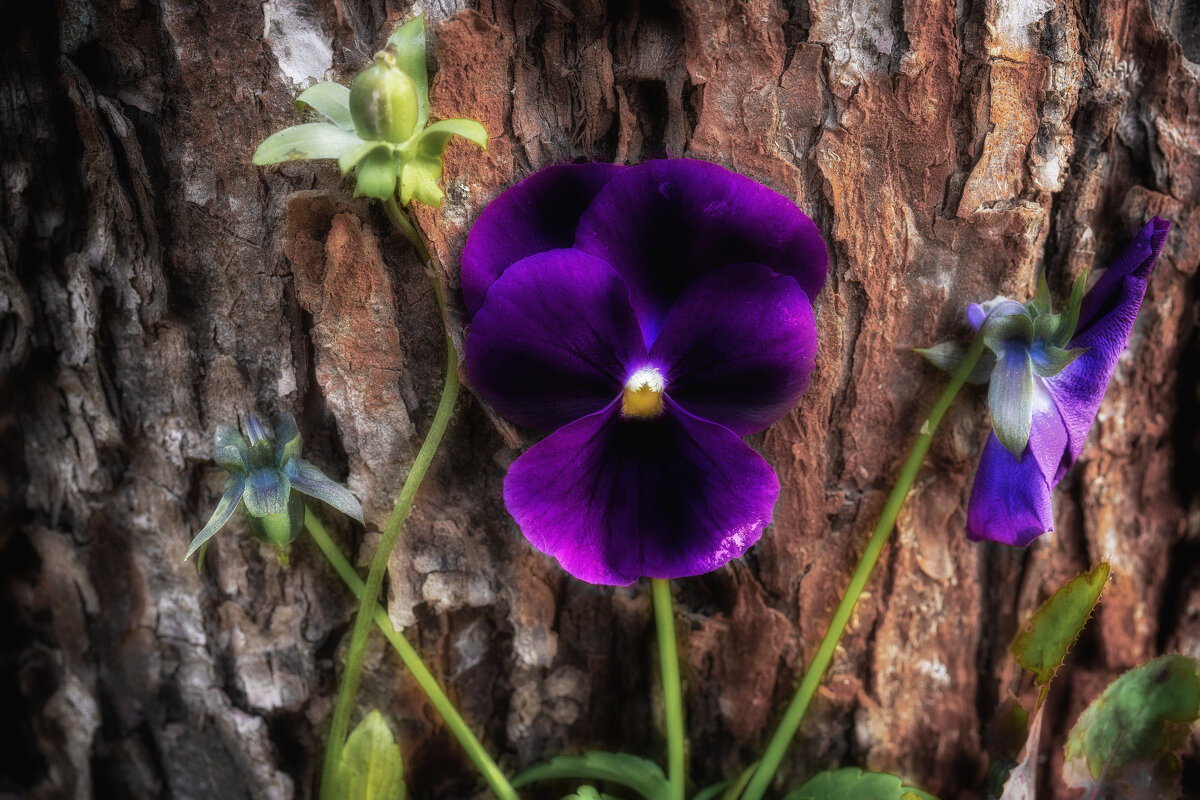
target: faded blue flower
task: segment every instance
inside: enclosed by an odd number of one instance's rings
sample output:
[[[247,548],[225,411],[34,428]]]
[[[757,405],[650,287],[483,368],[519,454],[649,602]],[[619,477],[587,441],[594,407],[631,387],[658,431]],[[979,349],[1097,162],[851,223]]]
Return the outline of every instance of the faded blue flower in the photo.
[[[252,533],[263,542],[282,549],[296,538],[303,524],[304,512],[303,494],[323,501],[361,523],[363,519],[361,506],[349,490],[325,476],[319,468],[299,457],[301,438],[294,419],[290,414],[280,417],[273,432],[268,432],[255,414],[246,420],[246,438],[231,426],[220,426],[215,436],[214,460],[229,473],[223,495],[209,521],[193,540],[185,557],[189,558],[223,527],[240,504]]]

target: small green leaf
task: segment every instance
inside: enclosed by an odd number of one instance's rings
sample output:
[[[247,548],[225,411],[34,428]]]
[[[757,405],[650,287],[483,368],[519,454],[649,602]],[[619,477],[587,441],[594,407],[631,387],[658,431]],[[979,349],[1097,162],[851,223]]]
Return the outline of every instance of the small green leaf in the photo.
[[[928,348],[915,348],[915,352],[923,357],[936,367],[948,373],[955,373],[963,362],[969,349],[967,345],[953,341],[949,341],[936,344]],[[988,383],[993,368],[995,364],[995,356],[989,351],[984,351],[967,379],[969,383],[980,385]]]
[[[426,124],[429,116],[428,79],[426,60],[426,45],[423,13],[398,28],[388,40],[387,47],[395,55],[398,68],[406,74],[415,84],[418,106],[418,115],[415,130],[421,130]]]
[[[332,123],[307,123],[287,128],[271,135],[258,146],[252,158],[253,163],[259,166],[297,160],[338,158],[344,152],[359,145],[362,141],[353,133],[345,130]]]
[[[363,195],[383,200],[387,200],[395,194],[397,176],[390,148],[382,145],[371,150],[356,166],[356,183],[355,196]]]
[[[1175,752],[1186,744],[1190,728],[1200,715],[1200,672],[1196,661],[1177,654],[1160,657],[1127,672],[1116,680],[1081,714],[1067,740],[1063,776],[1069,786],[1090,788],[1098,785],[1125,797],[1177,797],[1180,764]]]
[[[1032,423],[1034,383],[1033,379],[1032,360],[1028,351],[1014,345],[1006,354],[1000,357],[992,371],[989,387],[988,402],[995,434],[1001,443],[1019,460],[1028,444]]]
[[[900,778],[889,774],[864,772],[855,766],[832,771],[822,772],[810,779],[800,788],[786,795],[783,800],[906,800],[910,795],[916,800],[936,800],[934,796],[912,787],[904,785]]]
[[[224,526],[236,509],[243,495],[245,480],[241,475],[231,475],[226,479],[225,490],[216,508],[207,523],[193,539],[185,556],[185,561],[190,558],[193,554]]]
[[[404,800],[406,794],[401,753],[387,724],[378,710],[372,710],[349,736],[342,750],[335,780],[334,796],[340,800]]]
[[[308,106],[320,113],[344,131],[354,132],[354,127],[349,108],[350,89],[335,82],[320,82],[303,91],[295,100],[297,108]]]
[[[558,779],[600,780],[607,781],[632,789],[648,800],[668,800],[670,788],[667,780],[659,766],[647,760],[627,754],[590,751],[581,756],[559,756],[544,764],[531,767],[514,778],[513,786],[518,788],[540,781]]]
[[[1061,587],[1036,611],[1022,630],[1014,637],[1009,649],[1017,663],[1033,674],[1042,691],[1039,700],[1044,699],[1045,691],[1086,624],[1099,600],[1110,573],[1108,562],[1101,562],[1089,572],[1082,574]]]

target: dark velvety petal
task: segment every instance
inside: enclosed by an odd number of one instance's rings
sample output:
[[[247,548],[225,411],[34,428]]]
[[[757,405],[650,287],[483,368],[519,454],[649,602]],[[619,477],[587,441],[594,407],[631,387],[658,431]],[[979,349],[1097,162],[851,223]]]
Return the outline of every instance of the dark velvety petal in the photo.
[[[473,385],[500,414],[518,424],[550,431],[606,406],[621,393],[630,370],[638,368],[645,359],[645,350],[624,282],[606,263],[577,251],[569,249],[536,254],[511,267],[495,282],[469,328],[466,343],[466,368]]]
[[[1037,461],[1027,449],[1020,461],[992,433],[989,437],[976,473],[968,508],[967,535],[973,541],[988,540],[1016,546],[1025,546],[1054,528],[1051,501],[1051,488]]]
[[[479,310],[491,285],[504,270],[521,259],[542,251],[570,247],[574,244],[577,222],[597,193],[623,166],[611,164],[590,163],[546,167],[503,192],[484,209],[473,226],[463,250],[461,281],[466,308],[472,316]]]
[[[742,436],[765,428],[790,410],[808,385],[817,350],[817,334],[810,300],[793,279],[758,265],[739,265],[722,268],[698,279],[683,294],[672,309],[651,351],[650,361],[664,371],[667,395],[692,414],[725,426]]]
[[[828,259],[825,245],[814,223],[787,198],[743,176],[712,163],[683,159],[647,162],[619,173],[596,197],[580,221],[575,246],[610,262],[630,286],[632,297],[648,341],[652,341],[673,302],[695,278],[721,267],[743,263],[757,263],[794,278],[810,299],[817,296],[825,282]]]
[[[583,581],[622,586],[643,577],[676,578],[710,572],[740,555],[757,540],[771,519],[780,484],[769,463],[726,428],[694,417],[666,397],[664,415],[653,419],[623,419],[618,401],[551,434],[512,464],[504,484],[505,503],[526,537],[539,550],[558,559],[565,570]]]
[[[1069,343],[1068,348],[1086,348],[1085,352],[1057,375],[1044,380],[1065,422],[1068,434],[1068,466],[1078,458],[1121,354],[1125,350],[1146,290],[1148,276],[1162,247],[1170,223],[1156,217],[1144,227],[1135,240],[1084,297],[1076,333]]]
[[[1134,239],[1100,277],[1084,297],[1080,311],[1075,337],[1083,336],[1091,326],[1099,323],[1106,313],[1127,300],[1128,294],[1122,287],[1129,278],[1146,280],[1160,253],[1170,228],[1171,223],[1156,216],[1145,225]]]

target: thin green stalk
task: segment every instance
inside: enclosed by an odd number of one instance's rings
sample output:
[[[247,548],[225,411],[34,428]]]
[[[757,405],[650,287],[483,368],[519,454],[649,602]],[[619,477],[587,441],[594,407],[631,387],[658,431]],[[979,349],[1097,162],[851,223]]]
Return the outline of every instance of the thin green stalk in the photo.
[[[373,620],[432,703],[497,796],[503,800],[518,800],[516,792],[458,712],[405,636],[394,629],[384,609],[376,603],[371,611]],[[316,516],[306,509],[305,525],[317,545],[342,579],[358,598],[364,597],[364,584],[354,568],[327,533]]]
[[[446,375],[442,395],[430,430],[400,491],[372,561],[352,633],[345,666],[336,702],[323,766],[321,792],[321,800],[332,800],[331,790],[341,750],[346,738],[363,661],[371,619],[370,610],[379,596],[386,567],[417,492],[438,448],[450,420],[459,389],[457,355],[452,340],[446,335]],[[428,263],[428,252],[415,229],[394,200],[384,203],[389,215],[400,230],[416,246]],[[443,300],[436,274],[433,279],[439,307]]]
[[[881,552],[895,526],[896,519],[928,451],[934,434],[943,417],[969,376],[982,352],[984,345],[982,336],[976,336],[964,360],[938,399],[925,422],[902,468],[878,522],[820,645],[767,747],[760,764],[743,795],[743,800],[760,800],[775,774],[833,657],[835,650],[877,562]]]
[[[668,752],[668,777],[670,789],[670,800],[684,800],[685,786],[685,773],[684,726],[680,672],[677,652],[674,613],[669,582],[664,579],[651,579],[653,603],[655,613],[662,677]]]

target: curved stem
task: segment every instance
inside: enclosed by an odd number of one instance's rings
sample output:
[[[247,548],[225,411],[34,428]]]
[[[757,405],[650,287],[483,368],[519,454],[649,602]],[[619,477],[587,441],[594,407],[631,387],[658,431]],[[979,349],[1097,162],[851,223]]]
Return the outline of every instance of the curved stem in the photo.
[[[351,636],[345,667],[335,706],[322,772],[321,799],[329,800],[341,750],[346,737],[365,652],[365,646],[371,623],[371,609],[378,599],[389,558],[418,490],[438,448],[450,420],[459,389],[457,355],[452,340],[446,335],[446,376],[441,398],[430,430],[401,489],[372,561]],[[428,263],[428,251],[411,223],[392,199],[384,204],[394,223],[417,248]],[[434,275],[434,285],[440,308],[443,302],[440,285]]]
[[[458,712],[405,636],[394,629],[384,609],[376,603],[371,611],[372,618],[464,749],[497,796],[503,800],[517,800],[516,792]],[[311,510],[306,509],[305,526],[321,551],[353,593],[361,599],[364,595],[364,584],[354,568],[330,537]]]
[[[976,336],[963,361],[940,396],[926,419],[890,494],[879,521],[854,572],[814,657],[810,664],[765,751],[760,764],[743,795],[743,800],[760,800],[776,772],[807,710],[849,621],[855,606],[895,525],[898,514],[924,460],[937,427],[978,361],[984,347],[983,336]]]
[[[669,800],[683,800],[685,789],[685,770],[684,725],[680,674],[677,651],[673,608],[669,582],[664,579],[651,579],[653,603],[655,613],[662,677],[668,751],[668,776],[670,789]]]

